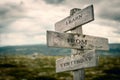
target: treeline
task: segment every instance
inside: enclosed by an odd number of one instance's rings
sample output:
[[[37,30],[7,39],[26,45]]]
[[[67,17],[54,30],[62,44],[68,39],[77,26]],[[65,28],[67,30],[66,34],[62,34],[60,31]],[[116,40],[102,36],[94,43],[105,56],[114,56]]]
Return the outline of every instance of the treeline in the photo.
[[[3,55],[17,55],[15,54],[20,55],[18,54],[22,55],[20,54],[24,55],[28,55],[36,53],[40,54],[49,55],[67,55],[71,53],[70,49],[56,48],[52,48],[48,47],[45,45],[26,45],[24,46],[12,46],[0,47],[0,54]]]
[[[23,55],[28,55],[36,53],[40,54],[49,55],[54,55],[52,56],[59,55],[67,55],[71,54],[71,50],[70,49],[60,48],[55,48],[47,47],[47,45],[26,45],[22,46],[12,46],[0,47],[0,55],[20,55],[18,54]],[[119,55],[120,57],[120,44],[109,44],[110,49],[108,50],[110,51],[97,51],[98,54],[103,55],[111,55],[118,56]]]

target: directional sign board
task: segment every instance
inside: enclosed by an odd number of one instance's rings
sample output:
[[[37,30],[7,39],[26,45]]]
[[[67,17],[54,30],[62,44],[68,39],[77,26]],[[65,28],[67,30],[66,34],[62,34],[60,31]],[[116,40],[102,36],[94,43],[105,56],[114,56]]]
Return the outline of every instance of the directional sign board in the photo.
[[[76,13],[71,16],[69,16],[64,19],[60,21],[55,24],[55,30],[60,32],[64,32],[77,27],[84,24],[94,20],[94,14],[93,9],[93,5],[89,6],[88,7],[76,12]]]
[[[98,60],[98,58],[95,52],[95,50],[88,50],[86,51],[82,54],[78,54],[69,56],[62,58],[56,60],[56,72],[70,71],[73,70],[84,68],[92,67],[97,66]]]
[[[104,50],[108,50],[109,48],[108,43],[108,39],[104,38],[91,36],[87,35],[82,35],[75,33],[77,34],[71,33],[62,33],[50,31],[47,31],[47,45],[51,47],[58,47],[65,48],[80,49],[89,49]]]

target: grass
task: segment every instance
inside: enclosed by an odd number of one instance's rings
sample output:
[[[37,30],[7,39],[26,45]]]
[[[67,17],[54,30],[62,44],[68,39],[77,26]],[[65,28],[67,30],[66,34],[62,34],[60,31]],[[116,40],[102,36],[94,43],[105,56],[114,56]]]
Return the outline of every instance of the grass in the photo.
[[[92,68],[86,69],[86,80],[119,80],[120,78],[120,57],[100,57],[99,60],[99,66],[98,66],[94,68]]]
[[[73,80],[72,72],[68,72],[56,73],[55,70],[55,60],[61,57],[59,56],[45,56],[41,55],[35,56],[24,56],[20,55],[22,56],[10,56],[0,57],[0,80]],[[92,68],[85,69],[85,80],[120,80],[120,57],[100,57],[99,60],[99,66]]]

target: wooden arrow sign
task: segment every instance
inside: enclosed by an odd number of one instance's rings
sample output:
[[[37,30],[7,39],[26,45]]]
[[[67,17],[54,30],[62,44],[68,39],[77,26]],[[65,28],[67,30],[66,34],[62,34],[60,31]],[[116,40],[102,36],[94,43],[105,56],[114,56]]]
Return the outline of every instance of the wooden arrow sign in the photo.
[[[55,24],[55,30],[59,32],[64,32],[77,27],[84,24],[94,20],[94,14],[93,9],[93,5],[89,6],[88,7],[76,12],[74,15],[66,17],[66,18],[60,21]]]
[[[56,60],[56,72],[70,71],[73,70],[84,68],[92,67],[97,66],[98,62],[98,58],[95,52],[95,50],[86,50],[88,51],[83,51],[85,52],[81,54],[80,52],[80,54],[78,53],[79,54],[69,56],[62,58]]]
[[[97,50],[108,50],[109,48],[108,43],[108,39],[104,38],[91,36],[87,35],[83,35],[71,33],[62,33],[50,31],[47,31],[47,45],[51,47],[58,47],[65,48],[80,49],[93,49],[93,48]]]

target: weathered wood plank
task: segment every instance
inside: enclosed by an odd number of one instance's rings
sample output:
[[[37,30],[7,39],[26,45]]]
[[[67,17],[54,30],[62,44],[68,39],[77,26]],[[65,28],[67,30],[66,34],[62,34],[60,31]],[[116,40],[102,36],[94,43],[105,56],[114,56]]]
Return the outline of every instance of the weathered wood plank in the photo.
[[[60,47],[65,48],[80,49],[91,49],[95,48],[97,50],[108,50],[109,48],[108,43],[108,39],[99,37],[92,36],[86,35],[82,35],[75,33],[62,33],[50,31],[47,31],[47,45],[51,47]]]
[[[80,68],[82,69],[74,70],[73,73],[73,80],[85,80],[85,72],[84,68]],[[83,26],[80,26],[76,28],[72,30],[71,29],[71,33],[83,34],[82,27]],[[84,54],[84,49],[78,50],[80,49],[72,49],[71,51],[74,56],[76,53],[80,53]],[[72,12],[71,11],[71,13],[72,13]]]
[[[98,59],[98,58],[95,52],[95,50],[88,50],[84,51],[84,54],[80,53],[77,53],[73,55],[62,58],[56,60],[56,72],[61,72],[75,70],[83,68],[85,68],[97,66],[98,62],[97,63]]]
[[[77,69],[79,70],[74,70],[73,73],[74,73],[73,78],[73,80],[85,80],[85,70],[83,69]]]
[[[55,25],[55,30],[60,32],[64,32],[79,26],[94,20],[94,14],[93,9],[93,5],[89,6],[81,10],[76,12],[76,13],[71,16],[69,16],[62,20],[57,22]]]

